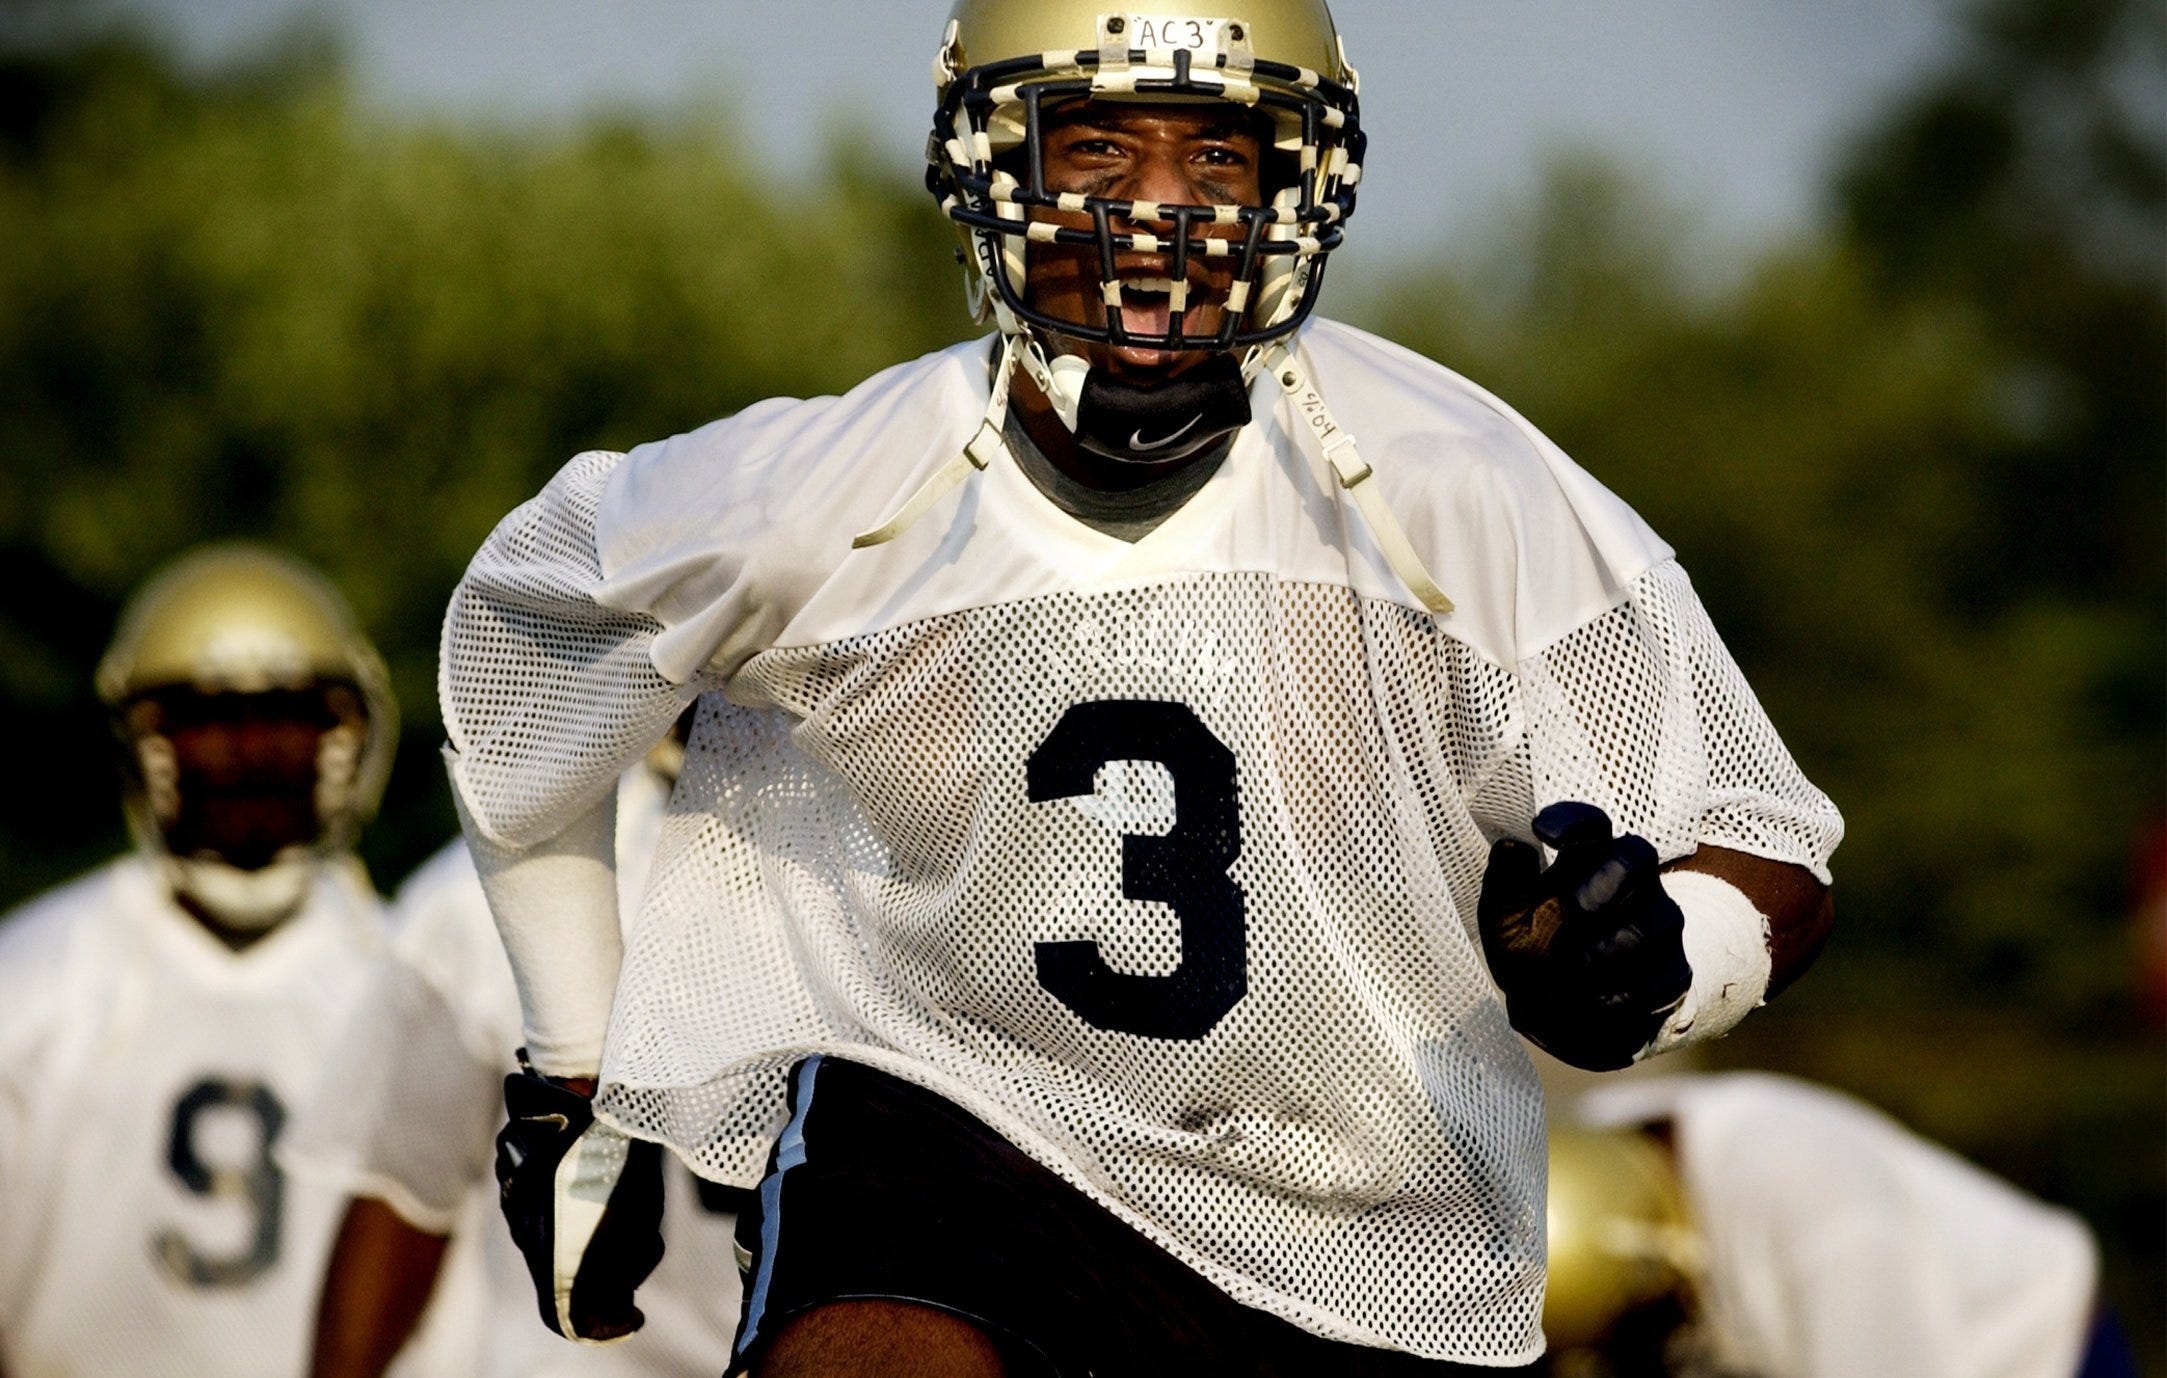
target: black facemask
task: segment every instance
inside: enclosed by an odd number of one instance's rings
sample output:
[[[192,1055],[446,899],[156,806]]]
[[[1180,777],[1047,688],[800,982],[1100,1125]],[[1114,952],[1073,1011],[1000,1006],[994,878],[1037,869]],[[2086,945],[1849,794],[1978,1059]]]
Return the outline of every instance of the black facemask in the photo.
[[[1087,375],[1078,406],[1076,434],[1080,446],[1092,455],[1126,465],[1151,465],[1154,469],[1200,454],[1249,422],[1252,416],[1248,389],[1234,355],[1222,353],[1170,381],[1149,388],[1113,379],[1096,367]]]

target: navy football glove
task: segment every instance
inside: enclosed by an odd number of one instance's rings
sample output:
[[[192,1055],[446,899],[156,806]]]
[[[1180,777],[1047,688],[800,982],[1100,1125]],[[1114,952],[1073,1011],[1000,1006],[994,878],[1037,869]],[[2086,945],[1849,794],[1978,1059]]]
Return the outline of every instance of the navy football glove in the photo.
[[[1562,1061],[1590,1070],[1613,1070],[1633,1063],[1685,997],[1693,976],[1683,950],[1683,915],[1662,887],[1657,853],[1648,841],[1632,834],[1614,838],[1609,818],[1593,805],[1566,801],[1546,808],[1534,820],[1534,835],[1557,853],[1553,865],[1544,870],[1538,848],[1509,837],[1492,847],[1478,906],[1478,926],[1491,972],[1506,997],[1509,1022],[1526,1037]]]
[[[503,1211],[513,1238],[526,1260],[544,1322],[561,1337],[598,1344],[625,1338],[640,1328],[645,1317],[633,1302],[634,1291],[656,1267],[663,1255],[661,1151],[657,1144],[633,1139],[594,1116],[590,1098],[527,1068],[522,1054],[522,1071],[504,1080],[508,1122],[497,1137],[496,1169]]]

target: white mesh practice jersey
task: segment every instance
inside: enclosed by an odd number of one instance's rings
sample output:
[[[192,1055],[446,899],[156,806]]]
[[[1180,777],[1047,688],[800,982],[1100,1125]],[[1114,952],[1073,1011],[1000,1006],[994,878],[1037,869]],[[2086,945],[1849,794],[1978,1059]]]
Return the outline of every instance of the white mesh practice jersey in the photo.
[[[1634,514],[1508,409],[1441,367],[1354,330],[1318,321],[1302,334],[1309,369],[1456,611],[1433,616],[1404,588],[1271,379],[1227,461],[1190,502],[1133,545],[1071,520],[1009,462],[995,463],[888,546],[850,548],[973,435],[989,394],[986,344],[963,345],[884,372],[843,398],[774,402],[630,455],[582,455],[490,537],[455,596],[446,625],[442,688],[457,787],[477,829],[513,848],[545,841],[595,802],[695,694],[716,689],[752,714],[702,709],[617,995],[605,1064],[605,1112],[738,1184],[761,1171],[791,1061],[817,1051],[874,1064],[947,1095],[1236,1298],[1330,1337],[1492,1365],[1539,1352],[1544,1157],[1541,1094],[1484,966],[1472,921],[1488,845],[1558,798],[1589,800],[1673,858],[1707,841],[1825,871],[1841,822],[1785,752],[1667,549]]]
[[[314,1083],[335,1033],[383,940],[383,911],[355,867],[325,867],[303,911],[238,955],[226,948],[175,905],[148,861],[128,857],[31,903],[0,923],[0,1369],[13,1378],[163,1374],[288,1378],[305,1370],[317,1292],[339,1205],[335,1193],[281,1173],[270,1152],[291,1110]]]
[[[1705,1274],[1700,1283],[1705,1339],[1722,1370],[1773,1378],[1843,1378],[1885,1374],[1916,1378],[2067,1378],[2076,1373],[2093,1321],[2098,1258],[2088,1230],[2074,1215],[2031,1198],[1855,1100],[1808,1083],[1758,1073],[1651,1080],[1597,1092],[1581,1102],[1581,1117],[1599,1126],[1671,1119],[1689,1211],[1705,1246]]]
[[[416,871],[397,895],[394,949],[380,960],[320,1084],[281,1143],[280,1157],[297,1175],[325,1179],[345,1194],[382,1200],[417,1228],[454,1238],[430,1310],[474,1308],[475,1353],[456,1372],[478,1378],[713,1378],[727,1366],[740,1295],[731,1204],[674,1160],[666,1162],[665,1259],[637,1295],[647,1322],[634,1338],[602,1348],[569,1344],[542,1326],[525,1264],[502,1221],[492,1167],[494,1134],[503,1121],[502,1078],[514,1069],[522,1022],[512,974],[465,845],[454,841]],[[619,881],[633,914],[668,793],[668,783],[643,765],[625,773],[619,789]]]

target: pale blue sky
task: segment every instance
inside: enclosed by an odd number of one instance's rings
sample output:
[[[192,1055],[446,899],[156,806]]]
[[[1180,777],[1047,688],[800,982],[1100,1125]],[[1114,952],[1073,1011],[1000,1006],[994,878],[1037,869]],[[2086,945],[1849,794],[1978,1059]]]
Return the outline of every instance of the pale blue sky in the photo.
[[[1363,79],[1372,168],[1357,225],[1373,250],[1417,247],[1468,225],[1522,189],[1548,152],[1566,145],[1610,150],[1684,200],[1720,239],[1752,242],[1806,223],[1817,210],[1822,174],[1845,136],[1954,41],[1959,0],[1336,0],[1335,11]],[[780,161],[809,155],[837,109],[865,117],[885,154],[907,168],[920,156],[930,103],[928,70],[946,0],[106,0],[106,8],[149,14],[204,58],[247,46],[299,15],[325,15],[348,37],[364,91],[388,105],[524,118],[568,115],[597,106],[648,108],[717,97],[743,111]]]

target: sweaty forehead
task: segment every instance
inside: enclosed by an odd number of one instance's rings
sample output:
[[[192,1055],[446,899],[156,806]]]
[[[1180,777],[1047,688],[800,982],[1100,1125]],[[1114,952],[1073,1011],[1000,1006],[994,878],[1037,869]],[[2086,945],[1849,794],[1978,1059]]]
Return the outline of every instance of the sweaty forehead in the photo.
[[[1087,99],[1067,102],[1048,111],[1048,129],[1057,130],[1081,126],[1116,132],[1172,132],[1186,137],[1209,138],[1260,137],[1260,117],[1253,112],[1221,103],[1193,104],[1174,102],[1121,102]]]

